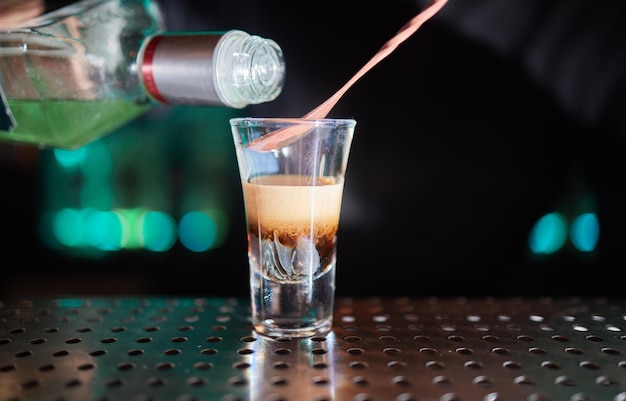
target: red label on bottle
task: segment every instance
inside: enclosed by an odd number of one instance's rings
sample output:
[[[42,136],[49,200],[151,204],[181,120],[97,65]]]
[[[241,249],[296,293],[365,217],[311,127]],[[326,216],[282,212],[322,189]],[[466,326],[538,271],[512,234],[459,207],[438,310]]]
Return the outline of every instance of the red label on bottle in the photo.
[[[167,101],[161,94],[159,90],[154,76],[153,63],[157,47],[162,38],[161,36],[156,36],[151,39],[147,45],[144,54],[141,68],[145,87],[152,97],[153,97],[158,101],[162,103],[167,103]]]

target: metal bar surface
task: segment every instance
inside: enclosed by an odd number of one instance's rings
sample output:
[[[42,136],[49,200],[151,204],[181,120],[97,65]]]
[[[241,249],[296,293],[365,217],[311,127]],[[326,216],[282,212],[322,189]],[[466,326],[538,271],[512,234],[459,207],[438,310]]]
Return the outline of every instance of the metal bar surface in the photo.
[[[0,401],[198,401],[202,400],[237,401],[333,401],[626,401],[626,301],[597,298],[373,298],[337,298],[332,332],[326,336],[302,339],[268,338],[255,334],[249,321],[249,300],[221,298],[105,297],[40,299],[0,302]]]

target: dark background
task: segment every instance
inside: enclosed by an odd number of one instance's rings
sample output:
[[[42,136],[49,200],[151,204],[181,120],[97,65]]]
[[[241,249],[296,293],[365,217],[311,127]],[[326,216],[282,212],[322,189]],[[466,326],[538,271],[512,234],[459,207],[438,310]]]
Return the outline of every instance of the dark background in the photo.
[[[349,162],[339,236],[337,292],[342,295],[621,295],[626,244],[625,148],[626,4],[622,1],[569,0],[553,1],[527,0],[450,0],[441,12],[360,81],[340,101],[329,117],[353,117],[358,123]],[[245,228],[233,147],[224,149],[233,155],[226,158],[224,189],[232,195],[232,225],[228,241],[216,251],[194,254],[177,245],[166,253],[120,252],[93,259],[48,248],[39,231],[45,151],[0,143],[0,202],[4,211],[0,297],[7,298],[57,294],[178,294],[204,296],[246,296],[248,287]],[[336,91],[391,37],[426,4],[420,1],[393,0],[371,5],[358,1],[279,2],[270,0],[160,1],[171,30],[222,30],[236,28],[276,40],[282,46],[288,67],[284,92],[273,102],[244,109],[244,114],[256,116],[302,116]],[[555,254],[541,257],[529,253],[528,236],[536,220],[550,211],[576,211],[583,193],[600,221],[600,239],[596,250],[586,254],[567,246]]]

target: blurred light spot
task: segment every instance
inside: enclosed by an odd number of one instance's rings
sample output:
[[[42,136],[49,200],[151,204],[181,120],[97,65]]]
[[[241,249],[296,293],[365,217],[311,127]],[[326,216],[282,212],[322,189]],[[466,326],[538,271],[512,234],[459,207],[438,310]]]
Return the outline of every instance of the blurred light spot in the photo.
[[[63,208],[55,213],[52,219],[52,230],[53,234],[62,245],[70,247],[76,246],[80,246],[83,238],[83,218],[77,210],[68,208]]]
[[[179,237],[182,244],[191,251],[198,252],[202,252],[211,248],[215,242],[217,237],[217,228],[213,219],[205,213],[198,211],[194,211],[186,214],[181,218],[179,225]]]
[[[142,222],[145,211],[143,208],[134,208],[130,209],[116,209],[115,212],[118,216],[121,224],[120,239],[120,248],[134,249],[143,247],[143,237]]]
[[[85,231],[87,242],[95,248],[108,251],[119,250],[121,246],[122,234],[122,223],[118,214],[110,211],[95,211],[89,215],[85,223],[87,228]]]
[[[597,244],[599,236],[599,223],[595,213],[585,213],[578,216],[572,223],[570,233],[570,237],[573,244],[578,250],[585,252],[589,252],[594,250]]]
[[[77,299],[59,299],[55,300],[56,305],[63,308],[75,308],[79,307],[84,306],[84,304],[83,300]]]
[[[82,161],[87,157],[88,151],[87,147],[82,147],[75,150],[67,150],[57,149],[53,150],[54,157],[58,164],[64,168],[64,169],[69,170],[79,166]]]
[[[542,216],[535,224],[530,233],[529,244],[531,251],[535,253],[550,254],[559,250],[564,244],[567,238],[567,224],[563,215],[559,213],[555,212]]]
[[[142,231],[143,239],[145,248],[152,251],[159,252],[167,251],[172,247],[176,240],[176,221],[167,213],[156,211],[146,212],[143,218]]]

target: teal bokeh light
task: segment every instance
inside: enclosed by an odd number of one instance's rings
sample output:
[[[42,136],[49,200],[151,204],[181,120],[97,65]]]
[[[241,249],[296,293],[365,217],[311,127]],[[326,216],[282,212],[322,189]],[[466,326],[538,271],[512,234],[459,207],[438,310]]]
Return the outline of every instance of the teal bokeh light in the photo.
[[[155,211],[149,211],[143,217],[143,222],[142,227],[144,246],[148,250],[156,252],[163,252],[168,250],[173,246],[177,239],[176,226],[175,220],[167,213]]]
[[[87,156],[88,154],[88,147],[85,146],[75,150],[54,149],[53,151],[54,157],[57,163],[66,170],[70,170],[78,167]]]
[[[52,231],[58,242],[65,246],[70,247],[82,246],[84,238],[83,231],[83,215],[77,210],[70,208],[64,208],[57,211],[52,218]]]
[[[532,252],[538,254],[551,254],[556,252],[563,247],[567,239],[567,222],[564,216],[556,211],[542,216],[535,224],[531,231],[529,241],[529,245]]]
[[[217,227],[215,222],[212,217],[205,213],[200,211],[194,211],[186,214],[182,217],[179,223],[179,238],[183,246],[192,251],[197,252],[203,252],[212,248],[217,238]]]
[[[87,229],[85,230],[87,242],[95,248],[107,251],[115,251],[121,249],[123,234],[123,227],[121,219],[117,213],[110,211],[95,211],[89,215],[85,222]]]
[[[65,308],[78,308],[82,306],[84,306],[84,301],[79,299],[73,299],[69,298],[67,299],[59,299],[55,300],[56,305],[58,305],[58,307]]]
[[[590,252],[594,250],[598,242],[600,232],[600,228],[597,216],[593,213],[585,213],[578,216],[572,223],[570,233],[570,237],[573,244],[579,251],[586,252]]]
[[[230,130],[223,122],[242,115],[239,110],[210,107],[191,108],[179,106],[154,109],[143,117],[106,136],[75,150],[51,150],[45,153],[43,171],[41,235],[48,246],[74,257],[101,257],[108,252],[129,251],[167,252],[179,244],[189,253],[210,251],[219,247],[227,240],[230,229],[229,216],[232,194],[223,187],[229,174],[237,175],[235,154],[227,151],[233,145]],[[183,185],[174,188],[172,176]],[[171,134],[173,128],[178,133],[174,139]]]
[[[118,216],[112,212],[95,210],[91,208],[80,209],[64,208],[56,212],[53,217],[53,233],[59,243],[68,247],[85,247],[90,246],[102,250],[119,250],[121,242],[122,232],[122,225]]]
[[[52,233],[57,242],[66,247],[90,247],[105,251],[117,251],[122,249],[139,248],[144,248],[151,251],[160,252],[169,250],[177,240],[176,223],[173,217],[167,213],[158,211],[146,211],[140,208],[136,209],[118,209],[111,211],[105,211],[88,208],[80,209],[64,208],[59,210],[52,215]],[[203,238],[215,238],[214,230],[204,227],[204,232],[198,231],[196,227],[210,226],[210,222],[193,222],[193,215],[190,222],[195,224],[196,228],[191,227],[194,232],[198,232]]]

